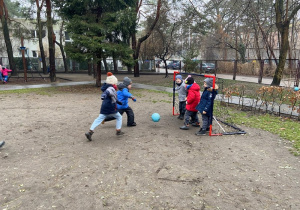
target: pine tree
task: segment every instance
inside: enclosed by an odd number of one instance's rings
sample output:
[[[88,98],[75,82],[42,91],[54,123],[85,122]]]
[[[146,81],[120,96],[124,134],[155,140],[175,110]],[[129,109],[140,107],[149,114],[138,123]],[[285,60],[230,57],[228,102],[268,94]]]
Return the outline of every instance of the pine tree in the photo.
[[[107,57],[114,56],[122,61],[126,65],[133,66],[134,62],[132,58],[132,51],[126,41],[135,29],[135,16],[134,12],[135,0],[85,0],[65,0],[63,1],[55,1],[56,5],[61,8],[61,12],[67,22],[67,29],[73,41],[71,45],[66,46],[66,51],[71,58],[78,60],[88,60],[93,59],[94,63],[97,63],[97,86],[100,86],[101,78],[101,59]]]

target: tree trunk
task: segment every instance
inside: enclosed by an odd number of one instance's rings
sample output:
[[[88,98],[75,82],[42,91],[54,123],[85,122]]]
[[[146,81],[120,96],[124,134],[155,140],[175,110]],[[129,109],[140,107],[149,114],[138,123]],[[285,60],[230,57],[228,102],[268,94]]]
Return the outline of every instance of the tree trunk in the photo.
[[[279,63],[276,68],[272,83],[270,84],[273,86],[279,86],[281,81],[285,65],[286,61],[286,59],[289,47],[289,42],[288,38],[289,32],[289,22],[287,22],[282,25],[276,27],[280,27],[280,29],[278,28],[279,31],[281,36],[281,46],[280,50]]]
[[[132,67],[131,66],[127,66],[127,71],[130,75],[132,72]]]
[[[132,37],[132,48],[134,51],[133,57],[136,62],[135,61],[134,70],[134,77],[139,77],[139,65],[138,61],[140,48],[141,48],[141,44],[150,36],[155,26],[159,19],[162,0],[158,0],[157,3],[156,16],[154,21],[146,34],[147,35],[145,35],[137,40],[136,38],[136,34],[133,34]],[[138,13],[140,5],[140,4],[137,3],[137,5],[136,12]]]
[[[96,85],[97,87],[101,87],[101,60],[99,57],[97,63],[96,79]]]
[[[88,65],[88,75],[92,75],[92,62],[93,61],[89,60]]]
[[[50,81],[52,82],[56,82],[56,78],[55,61],[55,53],[54,49],[55,45],[54,46],[55,41],[53,35],[54,35],[53,30],[52,16],[51,0],[46,0],[46,5],[47,21],[48,37],[49,51],[49,55],[50,73]]]
[[[38,37],[40,52],[40,54],[42,62],[43,70],[43,74],[47,74],[48,73],[47,71],[47,67],[45,55],[42,39],[43,38],[42,35],[43,35],[42,33],[43,29],[41,21],[40,12],[41,11],[39,7],[37,10],[37,19],[38,33]]]
[[[67,64],[67,60],[64,52],[64,48],[62,42],[58,43],[57,41],[55,42],[59,47],[63,58],[64,68],[65,69],[64,72],[67,73],[69,72],[69,69]]]
[[[134,61],[135,59],[134,72],[134,77],[139,77],[139,68],[138,57],[138,53],[136,53],[137,43],[136,34],[133,34],[132,37],[132,50],[134,51],[133,56]]]
[[[105,67],[105,72],[108,72],[109,70],[106,58],[105,56],[103,59],[104,69]]]
[[[117,60],[115,56],[115,53],[113,53],[113,63],[114,69],[114,73],[118,73],[118,67]]]
[[[13,75],[17,75],[17,72],[15,64],[13,55],[13,51],[11,42],[10,38],[8,25],[7,22],[8,16],[8,12],[6,8],[5,4],[3,0],[0,0],[0,15],[2,26],[3,33],[7,50],[7,54],[8,56],[10,68],[12,70],[11,74]]]

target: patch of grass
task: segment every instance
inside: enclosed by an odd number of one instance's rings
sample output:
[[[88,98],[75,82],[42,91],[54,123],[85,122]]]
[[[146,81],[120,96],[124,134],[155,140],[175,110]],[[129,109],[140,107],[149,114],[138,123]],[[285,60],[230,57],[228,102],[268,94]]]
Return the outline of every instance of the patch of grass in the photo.
[[[51,88],[39,88],[27,89],[11,90],[0,91],[1,96],[2,95],[19,94],[23,94],[34,93],[38,95],[46,95],[51,96],[56,93],[57,93],[57,88],[53,87],[49,87]]]
[[[231,120],[234,124],[243,124],[249,127],[257,128],[260,129],[271,132],[271,133],[279,135],[279,136],[292,142],[293,146],[295,149],[295,151],[293,151],[294,155],[300,156],[300,126],[299,122],[286,118],[278,117],[267,114],[261,115],[262,114],[250,115],[244,112],[234,110],[230,108],[228,108],[229,110],[228,114],[229,113]]]

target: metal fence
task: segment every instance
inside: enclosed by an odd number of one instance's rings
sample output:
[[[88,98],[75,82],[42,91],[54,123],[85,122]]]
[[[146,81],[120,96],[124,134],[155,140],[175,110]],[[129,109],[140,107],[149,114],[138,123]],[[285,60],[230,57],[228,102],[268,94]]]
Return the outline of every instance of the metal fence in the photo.
[[[67,58],[66,62],[68,66],[69,71],[72,72],[83,72],[88,71],[89,66],[89,62],[87,61],[83,62],[79,62]],[[39,58],[26,57],[27,70],[30,71],[35,71],[42,72],[42,66],[41,59]],[[147,60],[143,61],[139,61],[139,65],[140,71],[147,71],[152,72],[156,70],[155,67],[155,61],[153,60]],[[62,58],[56,58],[55,61],[55,67],[57,72],[65,72],[65,68],[64,63]],[[101,62],[102,66],[101,67],[102,71],[115,71],[114,66],[113,60],[112,59],[108,59],[106,60],[107,64],[107,70],[104,65],[103,61]],[[18,57],[14,58],[16,66],[17,71],[19,72],[23,72],[23,62],[22,57]],[[117,70],[120,71],[127,71],[127,66],[126,66],[120,61],[118,60],[116,61],[117,65]],[[1,58],[0,59],[0,64],[8,68],[10,68],[9,62],[7,57],[3,57]],[[47,61],[47,68],[49,65],[48,59],[47,58],[46,63]],[[91,68],[93,68],[93,65],[91,65]]]

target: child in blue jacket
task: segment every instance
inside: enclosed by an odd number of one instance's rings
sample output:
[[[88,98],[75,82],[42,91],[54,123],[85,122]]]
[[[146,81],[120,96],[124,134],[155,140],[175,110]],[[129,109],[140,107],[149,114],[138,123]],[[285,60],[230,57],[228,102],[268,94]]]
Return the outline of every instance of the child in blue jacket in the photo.
[[[202,117],[202,126],[200,129],[195,135],[206,135],[206,133],[209,129],[209,124],[211,123],[213,115],[213,106],[214,100],[217,94],[217,91],[218,87],[215,83],[215,89],[213,89],[213,78],[206,78],[204,81],[204,88],[205,88],[201,96],[200,103],[196,106],[196,110],[197,110],[201,113]]]
[[[131,107],[129,106],[128,101],[129,98],[136,102],[136,101],[135,97],[128,91],[131,89],[132,80],[130,78],[126,77],[125,77],[122,84],[121,82],[118,86],[117,96],[118,100],[123,104],[121,105],[117,105],[118,112],[119,112],[122,116],[125,111],[127,115],[127,126],[129,127],[136,126],[136,122],[134,120],[134,113]],[[105,120],[105,122],[110,121],[115,119],[112,117],[107,117]]]

